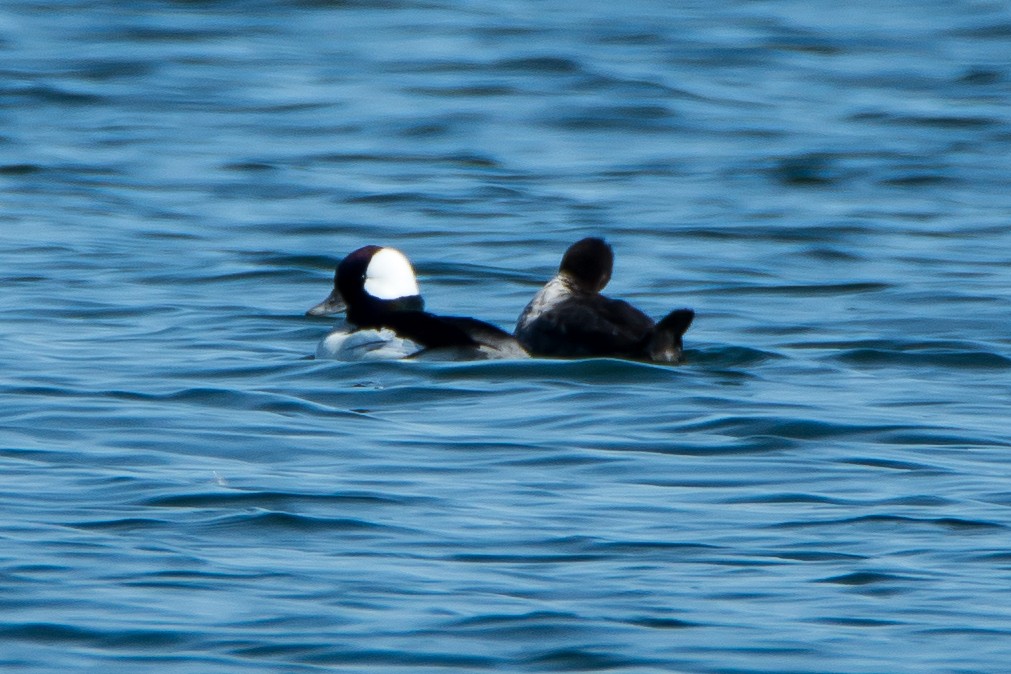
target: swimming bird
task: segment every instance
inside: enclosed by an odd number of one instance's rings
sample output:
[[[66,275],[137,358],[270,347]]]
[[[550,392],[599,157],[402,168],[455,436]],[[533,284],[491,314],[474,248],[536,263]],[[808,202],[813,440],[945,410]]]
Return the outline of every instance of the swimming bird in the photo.
[[[335,271],[333,290],[325,300],[307,311],[307,315],[320,316],[346,311],[347,326],[336,329],[322,340],[317,349],[316,357],[346,360],[381,359],[416,357],[462,360],[504,358],[525,358],[529,356],[513,336],[491,324],[469,317],[441,316],[426,312],[413,267],[407,257],[396,248],[368,245],[353,251],[340,262]]]
[[[568,358],[593,357],[614,357],[674,364],[681,360],[683,348],[682,337],[695,316],[692,309],[676,309],[658,322],[624,301],[603,296],[601,292],[611,278],[614,257],[612,247],[601,238],[587,237],[571,245],[564,254],[557,275],[540,290],[521,313],[514,333],[521,345],[532,355]]]

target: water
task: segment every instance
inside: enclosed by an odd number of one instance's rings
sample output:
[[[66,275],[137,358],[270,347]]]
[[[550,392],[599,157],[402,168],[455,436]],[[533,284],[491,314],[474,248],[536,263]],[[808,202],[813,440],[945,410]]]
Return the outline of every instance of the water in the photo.
[[[0,8],[0,402],[0,667],[21,672],[611,671],[630,672],[1005,672],[1011,655],[1011,439],[1008,432],[1011,290],[1011,59],[1011,10],[1005,2],[900,2],[854,6],[823,2],[459,2],[35,2],[16,0]],[[413,259],[431,310],[478,316],[508,328],[573,240],[605,234],[618,255],[610,291],[657,317],[680,305],[696,309],[684,366],[672,368],[622,362],[336,363],[309,359],[330,324],[301,314],[328,292],[334,263],[364,243],[395,244]]]

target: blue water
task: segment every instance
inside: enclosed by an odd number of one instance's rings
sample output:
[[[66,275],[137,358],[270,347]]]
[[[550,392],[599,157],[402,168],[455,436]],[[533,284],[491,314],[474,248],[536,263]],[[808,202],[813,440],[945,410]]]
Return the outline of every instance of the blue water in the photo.
[[[13,0],[0,7],[0,649],[0,669],[21,672],[388,672],[563,671],[773,673],[1006,672],[1011,661],[1011,179],[1011,6],[1003,2],[766,2],[361,0],[134,2]],[[396,245],[413,259],[431,311],[479,316],[509,329],[571,242],[586,235],[606,235],[618,255],[610,291],[657,317],[680,305],[697,310],[680,368],[622,362],[336,363],[309,358],[330,324],[302,313],[328,293],[335,261],[360,244]]]

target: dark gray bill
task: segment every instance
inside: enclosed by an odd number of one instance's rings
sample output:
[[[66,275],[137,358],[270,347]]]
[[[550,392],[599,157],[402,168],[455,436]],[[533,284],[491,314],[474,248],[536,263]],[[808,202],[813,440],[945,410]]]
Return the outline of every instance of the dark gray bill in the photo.
[[[346,306],[341,296],[335,288],[332,293],[323,301],[306,312],[306,316],[328,316],[346,311]]]

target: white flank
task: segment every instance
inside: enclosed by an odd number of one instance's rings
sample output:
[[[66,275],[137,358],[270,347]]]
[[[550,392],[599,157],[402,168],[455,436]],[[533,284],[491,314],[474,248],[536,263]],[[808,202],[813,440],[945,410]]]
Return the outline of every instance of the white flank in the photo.
[[[421,351],[422,347],[410,340],[399,337],[392,331],[384,328],[377,330],[360,330],[352,332],[339,328],[325,337],[317,347],[316,358],[349,361],[397,360]]]
[[[398,250],[391,248],[381,248],[372,258],[367,268],[364,289],[370,295],[381,300],[390,300],[420,294],[414,271],[408,259]]]

